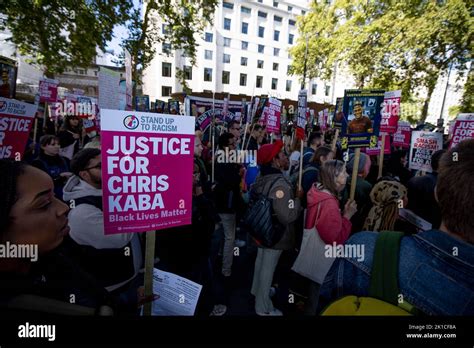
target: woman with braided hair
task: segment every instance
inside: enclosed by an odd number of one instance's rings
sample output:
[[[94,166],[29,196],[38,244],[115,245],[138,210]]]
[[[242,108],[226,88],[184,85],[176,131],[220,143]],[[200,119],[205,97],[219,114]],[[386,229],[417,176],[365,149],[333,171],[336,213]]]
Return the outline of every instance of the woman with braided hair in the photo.
[[[381,180],[373,188],[370,194],[370,197],[373,205],[365,221],[363,231],[373,231],[394,230],[396,222],[399,216],[399,206],[405,207],[407,203],[407,188],[399,182],[394,180]]]

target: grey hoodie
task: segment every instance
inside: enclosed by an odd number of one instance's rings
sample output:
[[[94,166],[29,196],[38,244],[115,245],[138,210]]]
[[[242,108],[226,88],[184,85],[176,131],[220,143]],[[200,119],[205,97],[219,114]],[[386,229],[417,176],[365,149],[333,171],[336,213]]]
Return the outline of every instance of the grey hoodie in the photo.
[[[127,233],[107,235],[104,234],[103,212],[95,206],[88,204],[80,204],[70,210],[68,217],[70,230],[70,236],[77,244],[91,246],[97,249],[116,249],[125,247],[130,242],[132,242],[132,253],[134,260],[135,276],[141,266],[142,254],[139,239],[137,233]],[[86,196],[102,196],[102,190],[95,188],[79,178],[78,176],[72,176],[66,184],[63,190],[63,200],[67,202]],[[106,288],[110,291],[121,286],[126,282]]]

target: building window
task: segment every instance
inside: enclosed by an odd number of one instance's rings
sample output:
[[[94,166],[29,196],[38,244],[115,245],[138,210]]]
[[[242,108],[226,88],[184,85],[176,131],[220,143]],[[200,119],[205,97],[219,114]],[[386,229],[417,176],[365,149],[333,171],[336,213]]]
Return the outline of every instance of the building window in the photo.
[[[184,74],[185,81],[186,80],[192,80],[192,66],[183,66]]]
[[[222,84],[229,84],[230,82],[230,72],[228,71],[222,71]]]
[[[241,12],[244,13],[250,14],[251,13],[251,9],[243,6],[241,8]]]
[[[287,92],[291,92],[292,81],[291,80],[287,80],[286,83],[286,90]]]
[[[234,5],[233,3],[223,2],[223,6],[224,8],[233,9]]]
[[[289,23],[290,26],[295,26],[296,22],[295,20],[291,20],[290,18]]]
[[[292,65],[288,65],[287,68],[287,75],[289,75],[290,74],[291,66]]]
[[[306,13],[306,11],[305,10],[301,10],[301,15],[303,15],[303,17]]]
[[[205,41],[208,42],[213,42],[213,34],[211,33],[206,32],[205,35]]]
[[[289,44],[292,45],[294,41],[294,34],[289,34],[288,41]]]
[[[259,44],[258,47],[258,53],[264,53],[264,45]]]
[[[172,87],[166,86],[162,86],[162,95],[163,97],[170,96],[171,96],[172,91]]]
[[[205,50],[205,59],[208,60],[212,60],[213,55],[213,51],[209,50]]]
[[[164,24],[162,24],[162,33],[164,34],[168,34],[168,25]]]
[[[258,36],[261,38],[265,37],[264,36],[264,32],[265,28],[263,26],[259,26],[258,32]]]
[[[262,18],[267,18],[267,14],[266,12],[258,11],[258,16]]]
[[[274,7],[278,8],[278,4],[280,4],[276,1],[273,1],[273,7]]]
[[[163,62],[162,65],[162,76],[165,77],[171,77],[171,72],[172,64],[170,63]]]
[[[276,30],[274,32],[274,41],[279,41],[279,39],[280,31]]]
[[[168,54],[172,53],[171,52],[171,44],[169,43],[163,43],[162,46],[162,52]]]
[[[279,64],[277,63],[273,63],[273,71],[278,71],[279,67]]]
[[[263,0],[258,0],[259,3],[263,3]]]
[[[230,47],[231,39],[229,38],[225,38],[224,36],[224,47]]]
[[[274,56],[279,56],[280,49],[278,48],[274,48]]]
[[[292,6],[288,6],[288,12],[292,12],[293,7]]]
[[[240,77],[240,86],[246,86],[247,80],[247,74],[242,74],[241,72]]]
[[[248,23],[244,22],[242,22],[242,26],[241,31],[243,34],[248,34]]]
[[[264,61],[262,60],[258,60],[257,63],[257,68],[262,69],[263,69],[264,65]]]
[[[223,63],[230,63],[230,55],[228,54],[223,54]]]
[[[231,28],[231,19],[227,18],[224,18],[224,29],[226,30],[230,30]]]
[[[272,78],[271,89],[276,90],[277,88],[278,83],[278,79],[276,78]]]
[[[204,81],[211,82],[212,82],[212,68],[204,68]]]
[[[331,86],[327,85],[325,87],[325,96],[329,96],[330,92],[330,87]]]
[[[263,76],[257,76],[256,79],[256,88],[262,88],[263,84]]]
[[[241,57],[241,66],[247,66],[248,60],[248,58],[246,57]]]
[[[274,21],[277,22],[282,22],[282,17],[278,16],[275,15],[274,17]]]
[[[241,49],[244,50],[248,50],[248,42],[244,41],[242,41]]]
[[[312,95],[316,95],[317,93],[317,84],[313,83],[315,84],[312,84],[312,87],[311,91]]]

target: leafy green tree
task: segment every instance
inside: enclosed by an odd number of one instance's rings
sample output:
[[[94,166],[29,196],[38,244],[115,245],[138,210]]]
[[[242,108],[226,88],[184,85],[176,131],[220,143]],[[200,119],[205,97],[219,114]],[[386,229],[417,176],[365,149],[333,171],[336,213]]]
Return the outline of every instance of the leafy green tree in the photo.
[[[464,113],[470,113],[474,112],[474,70],[472,65],[471,63],[471,67],[467,77],[466,84],[465,82],[463,96],[461,100],[460,109],[459,107],[459,112]]]
[[[0,30],[7,30],[12,33],[9,39],[17,48],[20,54],[31,57],[31,62],[42,66],[46,76],[51,77],[55,74],[63,72],[67,66],[74,66],[85,67],[89,66],[97,54],[97,48],[105,51],[107,44],[112,38],[113,29],[116,25],[125,23],[128,19],[132,3],[127,0],[8,0],[2,0]]]
[[[319,1],[312,2],[312,9],[306,16],[299,19],[300,39],[291,52],[295,59],[291,72],[303,75],[305,37],[309,37],[308,76],[313,77],[330,78],[335,65],[342,64],[347,66],[354,77],[359,88],[372,87],[391,89],[402,89],[402,98],[419,97],[420,86],[427,92],[422,106],[420,118],[425,120],[429,103],[440,74],[445,73],[450,66],[461,72],[466,71],[466,64],[472,57],[472,48],[474,28],[470,3],[466,0],[411,0],[401,1],[379,0],[336,0],[331,3]]]
[[[196,55],[197,39],[203,32],[207,25],[212,25],[213,15],[219,0],[182,0],[178,1],[172,0],[148,0],[143,7],[143,11],[139,8],[133,10],[131,17],[127,24],[128,37],[123,40],[121,46],[129,51],[132,57],[132,79],[136,82],[135,86],[141,83],[142,74],[157,54],[156,49],[159,44],[169,44],[169,55],[172,50],[180,50],[191,59],[192,64],[196,65]],[[183,86],[187,87],[183,70],[177,69],[176,75]],[[124,61],[123,54],[118,61]],[[162,31],[163,27],[167,30]]]

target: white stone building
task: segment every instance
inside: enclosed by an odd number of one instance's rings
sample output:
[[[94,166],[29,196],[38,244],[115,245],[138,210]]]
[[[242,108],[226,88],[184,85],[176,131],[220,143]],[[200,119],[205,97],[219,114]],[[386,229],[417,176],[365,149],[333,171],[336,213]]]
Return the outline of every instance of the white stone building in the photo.
[[[150,96],[151,100],[159,99],[166,100],[170,97],[171,93],[182,92],[183,88],[175,75],[175,67],[186,70],[188,87],[194,92],[211,92],[250,95],[268,95],[283,99],[287,98],[296,100],[300,86],[301,77],[288,75],[288,69],[292,61],[288,51],[298,40],[297,17],[306,13],[309,9],[309,0],[289,0],[285,1],[271,0],[246,1],[242,0],[225,0],[216,7],[213,26],[206,29],[202,37],[198,38],[197,65],[192,67],[189,58],[183,56],[180,50],[175,51],[168,57],[164,54],[158,54],[144,73],[143,82],[143,93]],[[333,102],[337,96],[333,89],[343,89],[347,84],[347,79],[341,80],[340,76],[333,81],[307,80],[308,100],[318,102]],[[159,53],[166,52],[166,44],[156,48]]]

